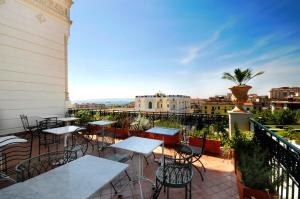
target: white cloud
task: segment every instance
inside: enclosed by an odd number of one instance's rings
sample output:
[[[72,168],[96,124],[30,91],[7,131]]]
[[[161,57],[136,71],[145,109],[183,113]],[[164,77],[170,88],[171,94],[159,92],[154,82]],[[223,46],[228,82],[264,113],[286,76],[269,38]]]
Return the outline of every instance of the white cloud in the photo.
[[[273,33],[271,34],[257,39],[252,46],[246,49],[231,53],[220,56],[221,59],[228,59],[235,58],[237,57],[250,55],[255,52],[262,49],[262,47],[268,46],[269,45],[273,43],[283,39],[293,34],[295,32],[286,32],[282,33],[280,32],[276,32],[278,33]]]
[[[215,44],[219,39],[222,32],[226,29],[232,26],[235,22],[235,20],[231,20],[233,19],[230,20],[222,25],[217,31],[213,32],[207,40],[199,44],[185,49],[185,53],[184,57],[181,58],[180,61],[181,64],[188,64],[195,60],[201,53],[205,53],[207,49]]]

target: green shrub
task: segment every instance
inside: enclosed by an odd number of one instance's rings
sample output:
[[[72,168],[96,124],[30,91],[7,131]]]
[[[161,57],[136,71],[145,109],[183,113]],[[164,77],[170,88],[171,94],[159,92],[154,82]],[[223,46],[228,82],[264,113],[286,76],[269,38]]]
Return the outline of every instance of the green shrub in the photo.
[[[174,120],[160,120],[156,122],[155,121],[155,126],[170,128],[181,128],[181,125],[178,121]]]
[[[296,122],[295,113],[292,111],[288,109],[277,109],[279,110],[275,110],[273,113],[276,123],[277,124],[284,125],[295,124]]]
[[[92,121],[93,119],[93,118],[92,114],[90,110],[79,110],[79,111],[75,113],[75,117],[80,118],[80,120],[82,123],[86,123]]]
[[[267,151],[265,151],[259,146],[252,143],[251,151],[247,148],[241,151],[240,156],[238,163],[238,166],[242,174],[242,180],[245,185],[251,188],[256,189],[262,190],[270,192],[275,192],[276,185],[283,181],[284,178],[283,175],[279,176],[273,176],[273,166],[268,163],[267,155]]]

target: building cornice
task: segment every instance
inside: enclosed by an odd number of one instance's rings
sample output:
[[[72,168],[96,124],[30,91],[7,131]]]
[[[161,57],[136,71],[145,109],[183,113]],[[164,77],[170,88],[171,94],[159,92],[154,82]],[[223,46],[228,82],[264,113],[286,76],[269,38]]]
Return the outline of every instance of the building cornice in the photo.
[[[53,0],[17,0],[19,1],[30,5],[41,10],[41,11],[46,12],[46,13],[58,18],[70,24],[71,24],[70,16],[69,15],[69,11],[72,4],[72,1],[70,0],[64,0],[64,4],[63,4],[60,2]]]

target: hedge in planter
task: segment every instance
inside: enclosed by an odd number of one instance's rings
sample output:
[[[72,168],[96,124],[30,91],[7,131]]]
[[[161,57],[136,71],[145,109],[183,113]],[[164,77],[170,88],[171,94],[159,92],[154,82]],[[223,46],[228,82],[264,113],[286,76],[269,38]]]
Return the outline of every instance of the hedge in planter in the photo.
[[[276,198],[275,187],[281,183],[284,179],[284,175],[278,176],[274,176],[275,172],[273,172],[273,165],[270,164],[268,160],[268,151],[262,149],[262,147],[256,143],[253,139],[249,139],[244,133],[239,134],[234,139],[235,153],[236,151],[235,157],[237,161],[237,185],[240,196],[241,199],[248,198],[267,199],[272,198]]]

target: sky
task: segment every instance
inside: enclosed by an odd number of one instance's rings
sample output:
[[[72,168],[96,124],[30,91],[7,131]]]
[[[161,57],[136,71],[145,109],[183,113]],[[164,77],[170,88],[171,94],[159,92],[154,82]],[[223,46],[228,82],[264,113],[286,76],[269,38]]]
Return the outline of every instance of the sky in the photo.
[[[222,79],[223,72],[232,72],[236,68],[251,68],[254,72],[265,71],[263,75],[251,80],[248,84],[252,86],[250,93],[256,93],[260,95],[266,95],[271,88],[283,86],[300,86],[300,0],[256,1],[182,0],[75,0],[71,10],[71,18],[73,22],[71,28],[68,48],[69,80],[69,91],[71,100],[95,99],[100,98],[133,98],[137,95],[149,95],[160,91],[167,94],[179,94],[202,98],[228,93],[233,83]]]

